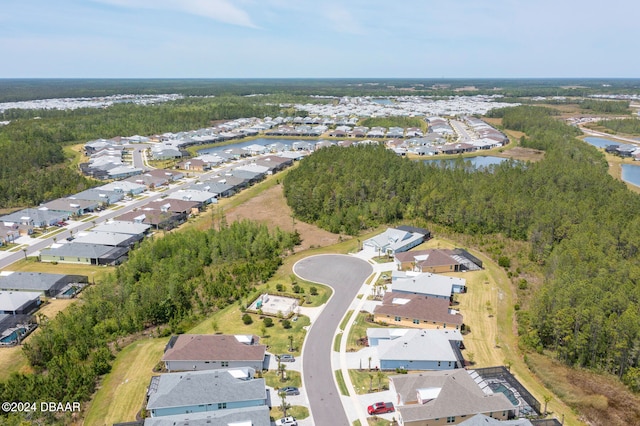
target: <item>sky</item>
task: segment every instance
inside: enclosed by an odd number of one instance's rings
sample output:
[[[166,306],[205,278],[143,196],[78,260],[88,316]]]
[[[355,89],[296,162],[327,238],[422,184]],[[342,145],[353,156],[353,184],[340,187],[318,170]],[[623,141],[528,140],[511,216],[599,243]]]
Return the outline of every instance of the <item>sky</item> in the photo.
[[[626,0],[341,0],[1,0],[0,5],[0,78],[640,78],[640,1]]]

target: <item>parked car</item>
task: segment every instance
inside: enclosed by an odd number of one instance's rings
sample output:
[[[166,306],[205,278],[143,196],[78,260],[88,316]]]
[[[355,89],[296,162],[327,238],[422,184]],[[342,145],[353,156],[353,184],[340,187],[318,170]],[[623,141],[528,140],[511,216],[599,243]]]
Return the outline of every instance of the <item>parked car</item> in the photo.
[[[280,389],[278,392],[280,395],[280,393],[284,393],[286,395],[299,395],[300,393],[299,389],[297,387],[289,386],[290,387],[285,387]]]
[[[275,421],[275,425],[278,426],[297,426],[297,422],[295,418],[291,416],[288,416]]]
[[[367,411],[369,415],[381,414],[393,412],[395,411],[393,404],[394,403],[388,402],[377,402],[373,404],[369,406],[368,405]]]
[[[282,354],[278,356],[279,361],[282,362],[293,362],[295,361],[295,357],[293,355],[287,354]]]

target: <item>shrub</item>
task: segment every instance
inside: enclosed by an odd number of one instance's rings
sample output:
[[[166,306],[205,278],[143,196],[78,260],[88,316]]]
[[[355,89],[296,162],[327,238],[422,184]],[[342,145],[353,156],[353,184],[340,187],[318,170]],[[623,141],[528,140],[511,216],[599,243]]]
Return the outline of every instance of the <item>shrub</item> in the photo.
[[[291,328],[291,324],[289,320],[288,319],[284,319],[283,321],[282,319],[282,325],[284,329],[289,329]]]
[[[253,323],[253,321],[252,317],[248,314],[245,313],[242,317],[242,320],[245,325],[248,325]]]
[[[296,285],[293,286],[293,292],[297,294],[304,293],[304,289],[301,286],[296,284]]]
[[[509,257],[505,256],[500,256],[498,260],[499,267],[500,266],[505,268],[509,268],[511,265]]]
[[[310,293],[313,297],[314,296],[318,294],[318,290],[315,286],[311,286],[310,289]]]
[[[279,292],[283,292],[284,290],[284,285],[281,283],[277,283],[276,286],[276,290]]]
[[[263,324],[267,327],[272,327],[273,325],[273,319],[268,317],[265,317],[263,320]]]

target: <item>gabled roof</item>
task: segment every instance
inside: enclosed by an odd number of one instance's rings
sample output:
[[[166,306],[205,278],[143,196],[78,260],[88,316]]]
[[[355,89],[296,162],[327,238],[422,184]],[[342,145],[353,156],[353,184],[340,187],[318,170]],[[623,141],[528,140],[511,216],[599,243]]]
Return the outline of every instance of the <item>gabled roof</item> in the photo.
[[[452,256],[452,252],[449,250],[435,249],[428,249],[424,250],[403,252],[395,254],[395,258],[401,263],[412,262],[416,261],[416,266],[420,269],[432,267],[452,265],[459,265],[460,263]]]
[[[389,377],[402,403],[397,408],[405,422],[444,418],[451,416],[472,415],[481,413],[513,410],[514,406],[503,393],[498,393],[489,395],[485,394],[470,376],[466,370],[462,369],[434,371],[428,371],[417,374],[412,374],[393,376]],[[418,402],[418,389],[441,388],[436,398],[426,401]]]
[[[73,275],[53,274],[38,272],[20,272],[2,271],[0,274],[0,288],[4,289],[19,290],[47,291],[61,281],[65,283],[70,282],[88,282],[88,277],[83,275]]]
[[[41,255],[60,256],[73,258],[74,257],[97,259],[111,257],[115,256],[119,257],[123,255],[128,251],[126,248],[84,243],[77,243],[60,244],[52,244],[51,248],[46,248],[41,251]]]
[[[162,359],[164,361],[263,361],[266,353],[266,346],[257,344],[259,338],[253,335],[247,336],[221,335],[179,335],[171,348],[167,349]]]
[[[462,315],[458,314],[453,314],[449,312],[449,300],[433,297],[427,297],[420,295],[397,293],[392,291],[384,294],[382,304],[375,307],[374,314],[381,315],[397,316],[424,321],[431,321],[440,322],[453,325],[462,325],[463,321]]]
[[[11,312],[20,310],[24,306],[40,298],[41,293],[37,292],[13,291],[0,291],[0,311],[6,311]]]
[[[427,295],[432,295],[444,297],[450,297],[453,293],[453,287],[458,286],[463,287],[467,284],[465,279],[429,273],[417,273],[401,271],[392,271],[392,290],[394,291]]]
[[[271,424],[268,405],[252,407],[246,407],[235,409],[227,409],[167,416],[153,417],[146,418],[144,422],[144,426],[270,426]]]
[[[458,330],[434,329],[410,329],[403,335],[393,339],[380,341],[378,347],[378,353],[380,360],[394,360],[429,361],[458,362],[459,360],[450,342],[451,340],[458,341],[463,340]]]
[[[143,234],[150,229],[150,226],[145,224],[140,223],[136,223],[125,221],[113,220],[111,221],[105,222],[91,229],[96,232],[108,232],[125,234],[134,235],[138,235]]]
[[[153,378],[149,389],[147,410],[177,407],[186,407],[227,402],[225,403],[260,400],[267,398],[264,379],[253,379],[254,370],[250,368],[232,370],[219,370],[197,371],[182,373],[167,373]]]

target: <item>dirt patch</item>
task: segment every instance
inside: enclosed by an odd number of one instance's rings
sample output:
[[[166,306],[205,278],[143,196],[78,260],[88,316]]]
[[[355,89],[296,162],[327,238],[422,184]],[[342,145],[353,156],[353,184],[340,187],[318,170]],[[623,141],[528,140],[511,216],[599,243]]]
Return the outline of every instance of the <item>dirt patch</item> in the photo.
[[[512,148],[496,154],[496,156],[513,159],[513,160],[528,161],[534,162],[541,160],[544,156],[544,151],[516,146]]]
[[[265,191],[259,195],[238,206],[225,211],[226,218],[229,222],[246,219],[252,220],[266,224],[270,228],[278,227],[283,230],[290,231],[297,230],[301,237],[302,241],[301,245],[297,246],[295,251],[300,251],[316,247],[321,247],[335,244],[340,241],[341,236],[321,229],[314,225],[312,225],[293,219],[291,210],[287,204],[283,194],[283,189],[281,183]],[[342,239],[346,238],[342,235]]]

